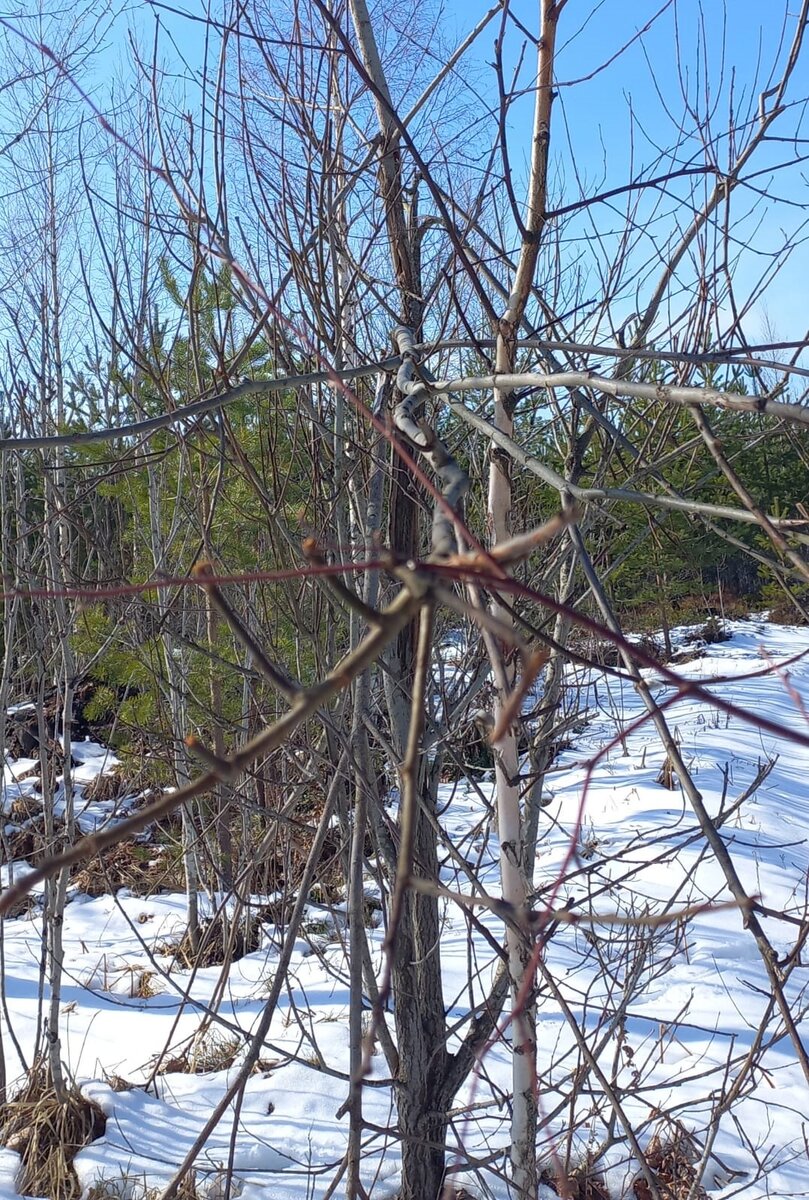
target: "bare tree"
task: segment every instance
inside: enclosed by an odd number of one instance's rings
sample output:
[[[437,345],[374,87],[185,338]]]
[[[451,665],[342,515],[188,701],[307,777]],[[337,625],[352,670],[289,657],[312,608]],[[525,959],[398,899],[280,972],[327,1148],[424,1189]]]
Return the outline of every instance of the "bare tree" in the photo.
[[[749,421],[750,440],[778,445],[809,420],[802,392],[804,338],[773,363],[747,334],[757,305],[804,236],[800,220],[756,276],[745,252],[761,214],[802,167],[800,71],[809,0],[784,20],[788,34],[744,90],[727,89],[728,124],[720,129],[708,73],[694,82],[671,4],[621,33],[603,59],[581,67],[575,38],[600,15],[543,0],[533,26],[508,2],[495,5],[449,47],[428,14],[314,2],[246,6],[219,25],[210,18],[194,116],[177,108],[159,61],[137,63],[150,95],[132,100],[140,120],[105,124],[113,221],[106,216],[105,178],[83,177],[94,251],[81,276],[97,351],[71,393],[66,377],[55,189],[63,185],[53,136],[45,138],[48,222],[35,317],[43,357],[7,355],[15,416],[1,441],[3,489],[23,495],[22,466],[36,453],[46,513],[40,538],[23,505],[15,528],[4,515],[4,572],[52,585],[46,608],[6,603],[6,692],[19,667],[7,649],[25,619],[35,640],[56,629],[67,806],[61,854],[51,825],[47,859],[27,882],[50,878],[58,916],[72,864],[180,808],[191,955],[199,962],[207,937],[197,910],[203,888],[249,907],[255,880],[285,864],[306,794],[319,804],[291,891],[278,972],[237,1075],[164,1196],[175,1195],[211,1129],[240,1094],[272,1028],[288,962],[334,817],[340,832],[350,990],[346,1193],[365,1196],[364,1138],[395,1136],[401,1149],[403,1200],[451,1196],[455,1168],[500,1169],[449,1144],[457,1095],[497,1042],[508,1044],[512,1068],[507,1184],[522,1199],[538,1193],[538,1152],[569,1113],[560,1187],[571,1191],[584,1085],[598,1095],[599,1155],[624,1138],[650,1197],[664,1196],[648,1135],[629,1115],[617,1067],[605,1072],[602,1057],[619,1043],[645,968],[661,949],[664,921],[691,919],[669,904],[660,923],[629,912],[622,972],[593,1031],[576,1015],[545,957],[548,944],[602,895],[579,859],[576,829],[559,875],[547,886],[533,880],[553,755],[577,717],[570,673],[608,646],[651,723],[767,969],[777,1018],[805,1071],[809,1065],[772,940],[707,807],[641,668],[656,665],[668,685],[715,706],[719,701],[626,639],[611,583],[640,547],[696,529],[756,563],[789,592],[808,579],[806,510],[773,511],[722,439],[714,412]],[[105,644],[155,646],[152,684],[177,787],[116,828],[74,843],[70,802],[70,717],[74,687],[96,656],[78,661],[71,634],[70,586],[93,578],[126,591],[130,574],[160,588],[158,601],[135,592],[104,625]],[[646,36],[674,38],[680,115],[663,150],[630,105],[626,135],[638,148],[623,178],[594,181],[577,146],[577,96],[639,59]],[[450,836],[438,796],[443,778],[465,772],[463,740],[483,727],[494,776],[492,823],[502,885],[496,898]],[[484,970],[471,969],[459,1019],[442,978],[441,927],[448,911],[464,913],[491,953]],[[579,1059],[560,1099],[537,1071],[536,1003],[552,1004],[569,1026]],[[396,1130],[373,1130],[362,1112],[372,1045],[379,1038],[396,1102]],[[90,496],[101,469],[80,451],[113,443],[129,490],[112,520]],[[43,69],[73,96],[82,82],[69,56],[41,51]],[[363,920],[368,878],[381,890],[386,928],[378,938]],[[59,1005],[59,937],[50,923],[51,1020]],[[4,301],[19,346],[29,345],[24,306]],[[751,1077],[751,1059],[719,1100],[725,1112]],[[502,948],[475,915],[480,908],[502,921]],[[668,115],[670,97],[652,77],[642,85]],[[39,420],[28,422],[26,399],[39,386]],[[701,56],[718,54],[708,32],[697,28]],[[450,636],[462,646],[462,665],[450,664]],[[480,60],[494,38],[492,80]],[[620,513],[645,514],[626,534]],[[56,1041],[52,1081],[62,1087]],[[583,877],[584,900],[567,890]],[[12,884],[0,909],[23,892]]]

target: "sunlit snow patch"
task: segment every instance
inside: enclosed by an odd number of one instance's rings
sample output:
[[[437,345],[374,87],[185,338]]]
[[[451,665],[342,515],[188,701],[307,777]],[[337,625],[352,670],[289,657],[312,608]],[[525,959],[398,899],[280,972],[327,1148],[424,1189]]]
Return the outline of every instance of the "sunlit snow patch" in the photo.
[[[105,1135],[80,1152],[73,1163],[84,1195],[102,1180],[116,1185],[122,1200],[137,1200],[149,1189],[164,1188],[173,1177],[222,1095],[222,1085],[201,1085],[193,1097],[185,1096],[182,1108],[139,1090],[116,1092],[106,1083],[94,1082],[83,1086],[83,1093],[98,1104],[108,1118]],[[266,1196],[270,1175],[295,1167],[295,1161],[273,1145],[272,1118],[266,1096],[247,1095],[239,1117],[239,1133],[232,1160],[233,1186],[230,1194],[244,1200],[256,1200]],[[219,1126],[208,1139],[194,1166],[197,1193],[208,1200],[224,1195],[232,1144],[233,1112],[230,1108]],[[262,1111],[257,1111],[259,1098]]]

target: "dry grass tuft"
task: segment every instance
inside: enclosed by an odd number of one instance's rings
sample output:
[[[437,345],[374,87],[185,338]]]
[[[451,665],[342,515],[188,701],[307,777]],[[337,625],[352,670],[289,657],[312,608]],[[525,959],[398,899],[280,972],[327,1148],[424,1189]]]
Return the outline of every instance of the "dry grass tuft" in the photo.
[[[19,901],[7,908],[4,914],[4,920],[11,920],[25,915],[39,909],[40,905],[39,899],[34,895],[29,894],[22,897]]]
[[[678,1121],[670,1121],[668,1129],[658,1131],[653,1135],[646,1152],[647,1163],[654,1173],[662,1194],[671,1200],[685,1200],[689,1196],[695,1200],[708,1200],[708,1194],[699,1182],[695,1165],[701,1159],[694,1136]],[[635,1200],[651,1200],[651,1191],[645,1178],[639,1176],[633,1184],[633,1193]]]
[[[609,1191],[603,1177],[598,1174],[593,1174],[586,1170],[575,1172],[572,1178],[573,1189],[571,1194],[579,1200],[611,1200]]]
[[[715,644],[724,642],[730,640],[732,635],[726,627],[725,622],[718,616],[712,615],[701,628],[698,632],[699,637],[707,644]]]
[[[135,794],[129,780],[124,775],[119,766],[98,775],[83,787],[84,798],[91,801],[109,801],[118,799],[123,796]]]
[[[668,1200],[708,1200],[708,1195],[699,1182],[695,1165],[700,1161],[699,1149],[693,1135],[678,1121],[667,1119],[665,1127],[657,1130],[650,1140],[646,1153],[646,1160],[655,1177],[660,1193]],[[605,1179],[593,1162],[585,1159],[566,1175],[556,1166],[547,1165],[540,1173],[540,1182],[563,1200],[613,1200]],[[628,1192],[623,1194],[625,1200],[651,1200],[651,1190],[646,1179],[639,1173],[633,1181]]]
[[[792,599],[790,595],[785,595],[769,605],[767,619],[769,623],[796,626],[805,626],[809,624],[804,611],[809,603],[809,589],[799,587],[791,589],[791,593],[795,595],[802,606],[801,610]]]
[[[142,1085],[134,1083],[117,1074],[116,1073],[105,1075],[105,1081],[112,1091],[118,1093],[136,1090],[142,1090]]]
[[[233,1064],[243,1043],[239,1036],[223,1034],[220,1030],[203,1026],[186,1044],[178,1053],[163,1055],[157,1063],[155,1070],[156,1075],[177,1074],[207,1074],[229,1069]]]
[[[121,763],[98,775],[89,783],[83,786],[83,797],[92,801],[109,801],[127,797],[138,797],[142,801],[147,800],[161,786],[156,780],[153,764],[145,763]]]
[[[222,965],[225,961],[233,962],[258,949],[261,944],[263,920],[265,916],[264,912],[239,919],[235,926],[232,921],[224,922],[220,916],[213,920],[201,923],[201,934],[198,950],[194,949],[189,932],[185,933],[178,942],[165,944],[160,949],[159,953],[173,956],[176,963],[185,969]]]
[[[590,1162],[585,1161],[572,1170],[569,1175],[560,1174],[557,1169],[547,1168],[541,1172],[539,1181],[564,1200],[613,1200],[603,1177]]]
[[[129,1176],[114,1180],[103,1180],[91,1187],[87,1193],[86,1200],[158,1200],[163,1193],[163,1188],[147,1188],[138,1180]],[[182,1181],[176,1193],[177,1200],[202,1200],[196,1185],[195,1173],[191,1172]]]
[[[126,888],[138,896],[152,895],[162,890],[182,890],[183,880],[181,868],[172,856],[161,855],[155,847],[131,842],[121,842],[112,846],[101,855],[81,864],[72,878],[72,882],[82,891],[91,896],[109,895],[121,888]]]
[[[678,785],[678,778],[670,755],[666,754],[663,764],[656,780],[657,784],[669,790],[676,790]]]
[[[0,1108],[0,1142],[21,1156],[21,1169],[16,1183],[21,1194],[46,1196],[51,1200],[78,1200],[81,1192],[72,1164],[77,1151],[105,1134],[106,1118],[99,1107],[85,1098],[77,1088],[71,1086],[65,1103],[58,1099],[45,1066],[37,1065],[32,1069],[20,1091]]]
[[[36,866],[45,857],[48,847],[45,829],[45,820],[40,799],[26,796],[15,798],[10,807],[8,815],[10,819],[3,838],[3,846],[4,860],[26,859]]]
[[[36,797],[25,795],[18,795],[12,802],[8,810],[8,817],[10,821],[21,825],[28,821],[35,820],[42,816],[42,800]],[[15,776],[16,780],[21,780],[32,774],[33,770]]]
[[[148,999],[164,994],[164,989],[157,972],[149,970],[143,970],[138,977],[137,983],[133,991],[133,996],[140,999]]]

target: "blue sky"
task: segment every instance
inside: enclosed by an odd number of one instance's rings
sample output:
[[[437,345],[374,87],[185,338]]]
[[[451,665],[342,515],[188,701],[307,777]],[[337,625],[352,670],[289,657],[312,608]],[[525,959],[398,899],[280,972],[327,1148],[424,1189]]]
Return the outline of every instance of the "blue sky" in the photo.
[[[759,95],[782,69],[793,33],[798,0],[768,0],[766,7],[751,0],[678,0],[568,0],[559,24],[556,70],[557,93],[552,132],[551,205],[567,205],[585,196],[625,184],[632,172],[662,173],[671,167],[697,166],[704,160],[698,126],[709,111],[720,165],[726,159],[728,115],[731,109],[754,122],[735,131],[742,142],[755,123]],[[763,172],[753,182],[768,198],[749,190],[738,199],[753,212],[735,231],[745,250],[736,269],[736,282],[742,295],[788,238],[797,236],[809,214],[807,168],[802,162],[775,172],[774,166],[804,153],[809,147],[784,140],[759,149],[752,168]],[[96,94],[103,105],[108,64],[131,56],[128,38],[131,29],[149,56],[158,12],[161,20],[160,58],[177,80],[202,63],[203,24],[141,2],[122,9],[108,37],[111,54],[95,72]],[[763,303],[758,303],[747,327],[748,338],[799,338],[805,334],[809,304],[809,250],[799,244]],[[610,253],[626,223],[626,199],[597,204],[564,227],[564,249],[574,264],[600,252],[599,269],[589,268],[583,287],[597,295],[600,271],[608,270]],[[489,0],[446,0],[443,9],[404,4],[390,9],[402,30],[414,31],[413,60],[417,62],[418,40],[434,13],[449,47],[465,36],[490,7]],[[525,169],[532,116],[533,48],[513,26],[504,52],[507,75],[524,52],[520,80],[526,94],[512,107],[508,127],[512,167],[518,182]],[[662,245],[666,234],[688,222],[690,180],[669,187],[667,197],[645,192],[636,219],[646,224],[647,242]],[[497,15],[481,36],[467,62],[469,116],[482,118],[481,94],[493,95],[491,64],[500,21]],[[787,111],[772,132],[784,138],[809,136],[802,105]],[[538,0],[514,0],[512,11],[528,30],[537,30]],[[793,79],[792,96],[802,98],[809,90],[809,53]],[[198,0],[176,0],[193,17],[203,16],[207,8]],[[630,296],[622,305],[625,316],[633,310]],[[713,180],[699,185],[704,193]]]
[[[797,3],[705,0],[665,4],[664,0],[582,2],[569,0],[559,23],[556,66],[557,93],[552,132],[552,204],[574,203],[582,194],[624,185],[632,169],[653,165],[661,152],[679,144],[674,165],[690,166],[703,161],[699,125],[710,113],[720,167],[728,163],[728,128],[730,108],[752,121],[734,134],[741,142],[756,125],[760,93],[774,84],[784,66],[794,32]],[[774,171],[770,169],[809,150],[809,145],[790,145],[787,139],[759,148],[749,170],[759,172],[752,185],[780,199],[776,204],[747,188],[738,209],[755,209],[736,233],[749,247],[735,277],[742,293],[789,237],[798,234],[809,215],[809,190],[805,163]],[[783,339],[804,337],[809,319],[809,250],[800,244],[770,289],[766,304],[758,304],[748,335],[766,337],[765,326]],[[488,9],[484,0],[450,0],[448,15],[460,32],[469,27]],[[804,103],[781,116],[772,133],[780,138],[809,137]],[[509,130],[515,147],[526,143],[532,96],[516,106]],[[802,100],[809,94],[807,55],[793,77],[791,96]],[[538,4],[517,0],[513,10],[529,29],[536,29]],[[492,60],[494,25],[485,32],[476,51],[479,62]],[[592,211],[594,226],[608,228],[613,210],[599,204]],[[687,221],[688,209],[678,213],[670,203],[659,221]],[[525,161],[516,153],[511,157],[515,168]],[[521,45],[511,41],[512,62]],[[524,77],[529,79],[530,61],[527,50]],[[575,224],[575,234],[586,232],[585,224]],[[678,194],[688,196],[685,184]]]
[[[556,69],[557,94],[552,133],[552,205],[570,204],[587,195],[624,184],[644,166],[652,175],[705,162],[698,127],[709,114],[720,167],[727,163],[729,113],[744,120],[733,135],[742,143],[756,123],[760,93],[774,83],[783,68],[794,32],[798,0],[768,0],[766,6],[752,0],[631,0],[568,0],[559,22]],[[752,210],[736,229],[737,242],[747,246],[736,267],[735,282],[743,297],[789,237],[797,237],[809,215],[807,168],[801,163],[770,173],[770,169],[805,152],[809,146],[791,145],[785,140],[760,148],[753,162],[754,186],[779,202],[748,189],[734,201],[736,213]],[[805,334],[809,296],[809,250],[799,244],[747,324],[748,338],[800,338]],[[457,44],[491,7],[489,0],[447,0],[441,9],[406,4],[390,9],[401,30],[415,29],[413,55],[419,51],[418,37],[436,13],[446,46]],[[524,53],[520,79],[527,93],[512,109],[509,124],[512,166],[518,178],[525,167],[532,114],[533,48],[512,25],[504,56],[507,75]],[[655,193],[644,194],[637,219],[649,221],[648,235],[661,245],[666,232],[686,223],[689,197],[691,180],[670,188],[665,202]],[[481,35],[468,60],[470,113],[479,118],[481,90],[492,95],[491,64],[500,23],[498,14]],[[606,231],[602,257],[609,257],[610,236],[625,226],[625,199],[610,206],[597,205],[565,231],[569,245]],[[199,56],[202,26],[160,13],[169,33],[161,39],[164,56]],[[773,133],[781,138],[809,135],[802,104],[780,117]],[[538,0],[514,0],[512,11],[528,30],[537,30]],[[792,81],[791,95],[802,100],[809,92],[809,52]],[[145,34],[154,21],[147,6],[136,11]],[[187,3],[188,12],[202,13],[204,7]],[[698,196],[705,194],[714,179],[702,183]]]

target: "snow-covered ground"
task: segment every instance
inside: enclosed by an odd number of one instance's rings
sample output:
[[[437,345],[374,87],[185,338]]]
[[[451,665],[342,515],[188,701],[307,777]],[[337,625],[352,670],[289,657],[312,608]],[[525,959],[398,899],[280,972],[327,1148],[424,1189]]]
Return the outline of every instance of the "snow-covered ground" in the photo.
[[[121,765],[120,760],[107,748],[89,740],[71,745],[74,822],[82,834],[92,833],[103,825],[122,818],[140,801],[142,794],[106,799],[99,799],[84,795],[84,789],[95,782],[100,775],[110,773]],[[28,757],[4,763],[2,802],[2,813],[6,816],[14,815],[14,804],[29,804],[35,808],[39,792],[39,759]],[[61,778],[57,783],[53,804],[53,816],[58,819],[64,819],[66,807],[65,790]],[[14,829],[25,829],[24,821],[16,820],[13,824]]]
[[[729,906],[725,879],[680,789],[659,783],[665,755],[649,722],[615,740],[643,711],[631,682],[580,670],[569,681],[580,690],[587,712],[549,777],[550,802],[541,814],[536,887],[552,889],[566,868],[554,905],[570,904],[574,922],[557,926],[544,949],[538,1004],[540,1143],[547,1162],[567,1150],[567,1130],[579,1159],[615,1135],[601,1163],[612,1197],[624,1196],[636,1174],[621,1126],[628,1122],[643,1146],[684,1129],[694,1135],[694,1155],[706,1154],[705,1186],[713,1198],[809,1196],[809,1088],[772,1002],[766,967],[738,909]],[[170,894],[140,898],[120,890],[116,896],[74,896],[66,911],[62,1019],[68,1068],[109,1117],[105,1134],[75,1160],[86,1198],[99,1179],[129,1179],[127,1197],[167,1183],[234,1074],[272,983],[280,932],[265,924],[260,948],[232,965],[224,981],[219,967],[178,970],[168,950],[184,929],[184,899]],[[321,1198],[332,1183],[346,1146],[347,1119],[336,1116],[346,1097],[348,992],[339,918],[312,904],[259,1067],[249,1080],[238,1116],[225,1118],[197,1162],[200,1195],[220,1196],[229,1161],[241,1200]],[[800,1030],[808,1036],[806,968],[787,959],[802,936],[809,885],[809,751],[686,697],[668,711],[670,725],[746,889],[779,917],[764,917],[765,930],[785,966],[785,992]],[[740,707],[809,734],[809,657],[763,675],[762,668],[809,650],[809,630],[774,626],[754,619],[726,624],[732,636],[679,669]],[[504,1196],[498,1177],[508,1146],[509,1052],[496,1043],[459,1095],[453,1131],[459,1164],[465,1151],[491,1157],[491,1169],[460,1176],[473,1195]],[[37,1034],[40,944],[38,908],[4,924],[5,997],[13,1040],[3,1025],[8,1076],[16,1074],[15,1046],[28,1056]],[[456,852],[475,867],[489,893],[498,893],[498,844],[490,823],[490,781],[443,784],[439,798],[443,822]],[[471,940],[466,913],[451,903],[446,909],[441,947],[449,1021],[461,1019],[491,980],[493,952],[479,933]],[[394,1134],[368,1135],[366,1177],[375,1200],[396,1195],[399,1154]],[[155,1073],[156,1063],[189,1047],[214,1002],[217,1018],[196,1045],[199,1060],[230,1045],[230,1068],[213,1073]],[[396,1124],[391,1089],[368,1087],[363,1106],[370,1125],[387,1130]],[[20,793],[31,798],[30,762],[6,766],[5,812]],[[0,1200],[15,1198],[16,1155],[0,1151]],[[450,888],[469,890],[465,878],[447,856],[441,879]],[[81,768],[89,781],[103,754],[85,747]],[[483,908],[479,921],[499,940],[503,926]],[[758,787],[738,804],[764,764],[775,763]],[[660,701],[672,692],[647,672]],[[382,1054],[374,1059],[375,1076],[386,1077]],[[88,826],[109,813],[87,809]],[[368,931],[378,949],[383,932]]]

